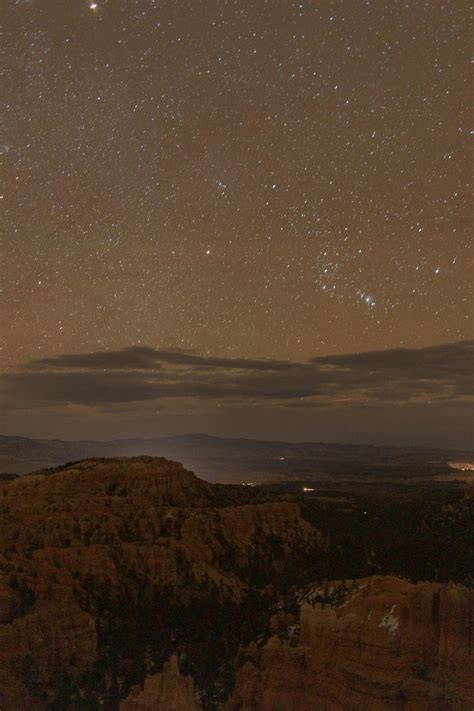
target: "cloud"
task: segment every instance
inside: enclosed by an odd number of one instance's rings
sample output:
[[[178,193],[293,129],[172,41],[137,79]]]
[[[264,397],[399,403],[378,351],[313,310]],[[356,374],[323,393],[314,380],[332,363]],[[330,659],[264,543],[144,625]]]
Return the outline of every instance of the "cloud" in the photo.
[[[127,404],[182,398],[213,401],[226,404],[273,404],[277,407],[307,408],[364,406],[411,403],[424,404],[464,402],[473,392],[473,363],[474,341],[467,341],[414,349],[397,349],[311,358],[308,362],[297,362],[257,359],[208,357],[187,351],[136,346],[114,351],[68,354],[34,360],[0,376],[4,402],[11,409],[54,406],[62,404],[115,408]]]
[[[101,369],[115,369],[152,370],[160,368],[163,363],[172,366],[188,366],[192,368],[217,368],[247,370],[286,370],[294,368],[293,364],[287,361],[241,359],[206,357],[186,350],[176,350],[154,349],[150,347],[133,346],[117,351],[105,351],[80,354],[66,354],[50,358],[38,359],[27,364],[26,369],[58,370],[81,368],[90,370]]]
[[[474,353],[474,341],[462,341],[462,342],[443,344],[428,347],[421,349],[398,349],[313,358],[311,362],[321,364],[326,364],[349,368],[362,367],[366,369],[382,369],[386,372],[390,372],[417,375],[426,377],[442,378],[453,375],[459,376],[463,374],[472,376],[472,364]]]

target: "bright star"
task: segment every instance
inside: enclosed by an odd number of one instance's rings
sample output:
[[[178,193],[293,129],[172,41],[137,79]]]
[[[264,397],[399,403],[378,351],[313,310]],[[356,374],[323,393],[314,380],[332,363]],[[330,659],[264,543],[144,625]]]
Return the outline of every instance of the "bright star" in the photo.
[[[372,309],[375,308],[376,304],[375,300],[372,296],[361,289],[358,289],[356,293],[360,300],[366,304],[368,308]]]

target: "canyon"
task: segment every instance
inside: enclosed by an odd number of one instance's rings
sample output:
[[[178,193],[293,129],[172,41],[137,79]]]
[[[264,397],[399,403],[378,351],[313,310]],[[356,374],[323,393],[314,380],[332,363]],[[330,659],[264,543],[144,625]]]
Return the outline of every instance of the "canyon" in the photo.
[[[283,502],[238,504],[241,487],[225,492],[198,479],[179,464],[162,459],[144,457],[131,459],[87,460],[46,473],[28,475],[0,485],[1,538],[0,569],[0,655],[2,708],[92,708],[99,703],[112,709],[132,681],[143,678],[150,655],[154,664],[160,664],[181,638],[196,646],[189,651],[190,667],[199,676],[200,644],[209,644],[209,653],[219,657],[224,646],[228,657],[238,640],[240,629],[223,634],[228,622],[247,609],[248,625],[261,605],[283,588],[285,579],[304,575],[305,560],[324,545],[320,533],[300,517],[298,504]],[[208,631],[202,623],[210,613],[216,621],[216,639],[204,641]],[[204,664],[202,675],[210,673]]]
[[[321,496],[314,495],[314,508],[286,492],[204,482],[178,463],[161,458],[144,456],[131,458],[89,459],[0,482],[0,706],[3,711],[91,711],[100,707],[108,711],[218,711],[246,711],[371,709],[408,711],[469,708],[473,701],[473,589],[459,582],[412,582],[393,575],[376,574],[352,580],[332,580],[328,573],[347,559],[333,555],[361,534],[350,522],[342,537],[327,525]],[[472,519],[472,490],[463,495],[457,491],[454,504],[442,505],[437,520],[447,533]],[[335,497],[331,516],[342,519],[349,504],[341,497]],[[465,555],[459,562],[460,579],[468,579],[469,563]]]

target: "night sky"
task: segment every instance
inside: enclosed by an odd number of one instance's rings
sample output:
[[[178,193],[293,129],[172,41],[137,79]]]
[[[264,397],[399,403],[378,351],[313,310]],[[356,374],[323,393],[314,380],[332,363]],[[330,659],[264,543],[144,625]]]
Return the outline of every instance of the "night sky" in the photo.
[[[300,0],[96,0],[2,0],[2,114],[0,126],[2,251],[1,350],[6,413],[1,431],[36,436],[92,437],[135,436],[190,431],[277,438],[467,445],[469,440],[472,347],[472,262],[470,180],[472,125],[469,121],[469,2],[462,0]]]

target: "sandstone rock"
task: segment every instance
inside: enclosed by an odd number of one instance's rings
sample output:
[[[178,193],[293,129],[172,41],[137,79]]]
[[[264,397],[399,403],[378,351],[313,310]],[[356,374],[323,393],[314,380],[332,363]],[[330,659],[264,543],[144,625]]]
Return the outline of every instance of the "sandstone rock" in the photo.
[[[439,711],[470,709],[474,703],[474,658],[473,642],[474,592],[460,585],[427,583],[414,584],[392,577],[375,577],[352,582],[346,595],[333,604],[313,603],[318,591],[314,591],[300,607],[300,634],[297,648],[291,648],[271,640],[256,651],[247,649],[247,660],[238,671],[235,692],[226,707],[226,711],[341,711],[346,709],[387,711],[393,709],[408,711]],[[332,584],[334,590],[343,584]]]
[[[38,605],[25,617],[15,619],[11,624],[0,625],[0,695],[2,711],[22,711],[28,709],[42,709],[50,696],[48,690],[51,685],[51,676],[60,672],[67,674],[70,679],[78,681],[83,674],[91,670],[96,659],[97,641],[95,623],[92,617],[78,608],[74,601],[70,600],[68,605],[55,604],[46,602]],[[40,703],[33,697],[31,686],[44,689],[46,698]]]
[[[202,708],[196,699],[192,678],[181,676],[176,656],[172,656],[169,661],[165,664],[163,672],[146,678],[142,689],[138,687],[120,704],[119,711],[202,711]]]
[[[0,498],[0,668],[5,672],[0,678],[0,690],[8,700],[1,711],[21,710],[24,698],[35,698],[27,707],[44,709],[55,692],[58,672],[75,685],[84,673],[92,670],[107,644],[106,637],[99,648],[97,629],[109,629],[118,608],[125,617],[137,607],[165,597],[178,607],[210,599],[217,604],[241,603],[251,587],[250,577],[256,570],[263,581],[261,590],[276,591],[270,584],[287,563],[322,545],[318,532],[300,517],[298,504],[268,503],[239,506],[219,505],[219,488],[201,481],[177,463],[158,458],[140,457],[131,459],[86,460],[46,473],[35,474],[1,483]],[[119,666],[114,673],[126,687],[126,673]]]

